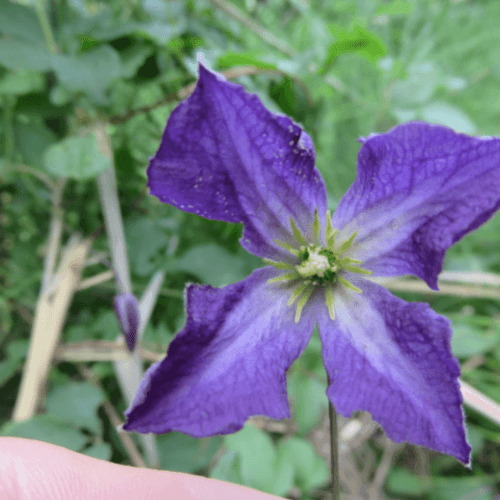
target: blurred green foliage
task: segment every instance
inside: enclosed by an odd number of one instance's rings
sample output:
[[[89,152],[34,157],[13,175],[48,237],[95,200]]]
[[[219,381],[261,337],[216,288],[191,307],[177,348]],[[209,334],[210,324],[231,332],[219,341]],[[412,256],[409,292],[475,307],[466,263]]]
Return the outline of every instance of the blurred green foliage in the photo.
[[[62,0],[56,1],[0,0],[0,352],[1,434],[43,439],[97,457],[127,463],[127,455],[101,406],[106,398],[121,412],[126,408],[109,362],[88,363],[104,390],[83,381],[73,362],[54,365],[42,414],[22,424],[9,422],[19,384],[39,288],[52,205],[49,185],[59,176],[69,178],[62,201],[65,240],[73,233],[98,234],[93,249],[107,251],[106,237],[100,231],[103,221],[94,178],[110,164],[85,130],[96,120],[109,124],[134,286],[140,296],[153,273],[161,268],[168,274],[143,342],[163,351],[184,321],[182,289],[189,280],[219,286],[240,280],[261,263],[239,247],[240,226],[204,220],[162,204],[147,195],[145,170],[149,159],[156,151],[169,113],[177,103],[176,93],[195,80],[198,54],[217,71],[248,65],[261,70],[236,79],[275,111],[288,114],[303,125],[315,142],[318,166],[327,184],[332,209],[356,176],[357,137],[385,131],[398,123],[415,119],[444,124],[467,133],[499,136],[500,100],[500,3],[495,0],[346,0],[334,2],[323,0],[129,0]],[[316,334],[300,359],[291,368],[288,379],[294,436],[248,427],[231,436],[199,440],[176,434],[158,437],[161,467],[235,481],[266,491],[301,499],[327,498],[328,469],[309,438],[327,411],[321,348]],[[438,500],[485,499],[500,491],[500,439],[497,426],[473,411],[466,410],[474,456],[472,471],[464,469],[453,459],[428,452],[417,461],[413,447],[402,447],[382,489],[386,497]],[[433,309],[451,318],[455,329],[453,350],[462,363],[481,360],[462,376],[493,399],[500,401],[500,307],[497,300],[428,296]],[[118,329],[111,307],[115,286],[106,283],[76,294],[64,333],[64,341],[114,340]],[[500,220],[498,216],[450,250],[446,269],[500,272]],[[98,263],[83,272],[87,277],[106,269]],[[380,460],[380,445],[372,441],[372,461]],[[229,16],[221,4],[239,8],[241,15]],[[410,300],[422,300],[421,296],[402,294]],[[37,5],[45,8],[46,24]]]

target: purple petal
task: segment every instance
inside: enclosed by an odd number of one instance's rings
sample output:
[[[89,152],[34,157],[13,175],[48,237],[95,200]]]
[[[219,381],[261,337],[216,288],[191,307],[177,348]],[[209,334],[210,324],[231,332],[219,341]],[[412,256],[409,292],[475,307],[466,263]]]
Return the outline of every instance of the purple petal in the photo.
[[[336,321],[331,321],[325,308],[319,309],[318,322],[325,365],[331,383],[326,393],[338,412],[347,417],[355,410],[368,411],[385,430],[389,438],[396,442],[406,441],[454,456],[464,463],[469,463],[470,447],[466,440],[461,394],[458,383],[459,367],[457,360],[452,356],[450,342],[452,332],[448,320],[432,311],[427,304],[406,302],[393,296],[385,288],[363,279],[358,279],[354,281],[365,293],[358,293],[345,289],[339,289],[335,296]]]
[[[133,351],[136,341],[137,333],[140,321],[140,316],[139,303],[136,297],[131,293],[124,293],[116,296],[114,300],[114,308],[122,333],[124,336],[129,350]]]
[[[190,285],[187,289],[187,323],[171,344],[166,358],[149,369],[142,382],[132,406],[126,411],[127,419],[124,429],[144,433],[178,431],[198,437],[229,433],[239,430],[250,415],[262,414],[279,419],[289,417],[285,372],[306,346],[315,324],[307,305],[300,324],[294,323],[294,310],[286,305],[290,295],[265,282],[279,273],[274,269],[268,267],[258,270],[241,282],[218,289],[207,286]]]
[[[437,289],[437,276],[441,270],[445,252],[456,241],[485,222],[500,206],[500,138],[476,138],[457,133],[446,127],[415,122],[398,126],[386,134],[372,136],[364,140],[358,159],[358,174],[355,182],[342,199],[333,217],[333,225],[347,235],[359,229],[357,238],[349,256],[362,260],[363,266],[379,276],[415,275],[425,280],[431,288]]]
[[[207,218],[244,223],[245,227],[242,243],[245,248],[256,255],[264,257],[288,256],[273,240],[291,241],[290,217],[304,233],[310,232],[316,206],[322,218],[326,210],[326,190],[320,174],[314,166],[315,153],[311,138],[288,117],[271,113],[263,105],[257,96],[246,93],[241,86],[225,81],[222,76],[212,73],[200,64],[198,81],[194,93],[173,111],[168,121],[159,150],[150,163],[148,174],[150,192],[164,202]]]

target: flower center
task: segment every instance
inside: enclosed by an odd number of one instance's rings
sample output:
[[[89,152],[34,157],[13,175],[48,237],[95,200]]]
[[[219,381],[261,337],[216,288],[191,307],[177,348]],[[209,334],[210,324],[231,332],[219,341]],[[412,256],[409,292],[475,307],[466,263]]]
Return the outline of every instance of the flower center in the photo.
[[[331,215],[329,210],[326,215],[326,227],[324,233],[325,247],[320,242],[321,225],[316,209],[313,224],[313,242],[308,242],[297,227],[294,221],[290,220],[292,230],[296,243],[291,245],[277,240],[275,242],[297,258],[298,262],[294,264],[283,262],[276,262],[265,258],[264,261],[285,272],[279,276],[269,279],[268,283],[281,282],[285,288],[292,290],[288,305],[292,306],[296,301],[295,323],[299,321],[304,307],[314,291],[318,290],[323,293],[325,302],[332,320],[335,319],[334,302],[334,293],[337,286],[341,285],[361,294],[362,290],[350,283],[345,276],[345,272],[357,273],[368,275],[373,273],[360,267],[361,261],[347,257],[340,257],[343,253],[350,249],[357,235],[356,231],[348,239],[342,242],[335,241],[338,230],[333,229],[331,222]]]
[[[336,261],[335,254],[330,250],[314,245],[308,245],[307,247],[301,246],[299,256],[301,263],[295,267],[300,277],[308,279],[314,284],[334,283],[336,280],[336,273],[339,267]]]

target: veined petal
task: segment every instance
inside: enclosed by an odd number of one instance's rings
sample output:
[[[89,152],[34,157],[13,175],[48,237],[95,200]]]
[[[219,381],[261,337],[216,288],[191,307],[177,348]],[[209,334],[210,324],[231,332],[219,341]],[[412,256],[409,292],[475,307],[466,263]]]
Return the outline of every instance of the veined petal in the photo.
[[[406,441],[452,455],[465,463],[469,463],[470,447],[466,440],[461,394],[458,383],[459,365],[451,352],[450,341],[452,332],[449,321],[436,313],[425,303],[408,303],[394,296],[384,288],[361,278],[355,278],[355,284],[364,291],[360,294],[344,289],[335,293],[335,321],[331,320],[325,308],[317,308],[319,332],[322,342],[324,363],[331,382],[327,394],[338,412],[347,417],[355,410],[367,410],[384,429],[390,439],[396,442]]]
[[[262,414],[279,419],[289,417],[285,372],[306,346],[314,327],[315,320],[310,313],[311,309],[306,306],[300,324],[294,323],[294,310],[286,305],[290,296],[276,285],[267,284],[267,280],[280,272],[270,267],[257,270],[241,282],[218,289],[207,286],[190,285],[187,290],[187,323],[171,344],[166,358],[152,366],[145,375],[132,406],[126,411],[127,419],[124,430],[160,433],[179,431],[197,437],[234,432],[240,429],[250,415]]]
[[[340,202],[333,216],[333,226],[342,230],[340,235],[348,235],[357,230],[358,234],[355,242],[346,255],[363,261],[363,267],[369,269],[377,276],[415,275],[425,280],[431,288],[437,289],[437,276],[441,270],[445,252],[456,241],[485,222],[500,206],[500,138],[476,138],[457,133],[446,127],[415,122],[397,126],[386,134],[374,135],[362,140],[363,144],[358,157],[358,174],[356,180]]]
[[[301,232],[312,234],[315,207],[323,218],[326,211],[326,191],[322,178],[314,165],[315,155],[313,143],[308,135],[288,117],[274,114],[267,110],[257,96],[246,93],[242,86],[224,80],[222,76],[212,73],[200,64],[198,81],[194,93],[173,111],[168,121],[159,150],[151,161],[148,170],[148,183],[151,193],[164,202],[206,218],[245,223],[242,245],[255,255],[272,258],[283,256],[290,261],[290,255],[275,243],[275,239],[286,242],[294,242],[289,219],[294,220]]]

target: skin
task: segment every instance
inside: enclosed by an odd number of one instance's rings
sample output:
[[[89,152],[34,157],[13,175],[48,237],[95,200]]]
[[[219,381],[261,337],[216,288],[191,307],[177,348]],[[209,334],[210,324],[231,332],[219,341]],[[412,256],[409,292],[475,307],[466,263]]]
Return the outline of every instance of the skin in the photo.
[[[256,491],[249,488],[212,479],[181,473],[138,468],[115,464],[94,458],[54,445],[29,439],[5,437],[0,439],[0,498],[7,500],[61,500],[70,498],[74,500],[92,499],[99,500],[153,500],[157,499],[194,500],[218,500],[223,499],[246,500],[279,500],[279,497]]]

